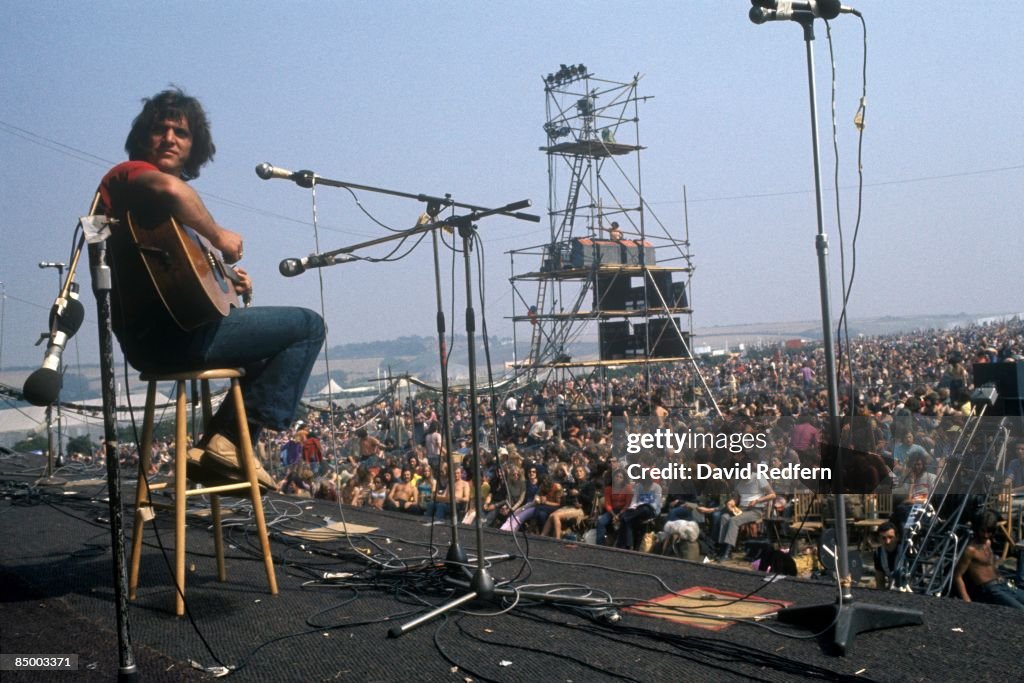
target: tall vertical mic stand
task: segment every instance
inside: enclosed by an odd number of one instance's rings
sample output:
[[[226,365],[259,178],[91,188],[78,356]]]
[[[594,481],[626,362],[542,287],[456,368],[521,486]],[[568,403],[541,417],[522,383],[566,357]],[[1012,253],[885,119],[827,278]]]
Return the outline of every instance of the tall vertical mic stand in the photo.
[[[837,551],[836,560],[840,583],[840,596],[836,602],[780,609],[777,616],[779,621],[822,633],[831,630],[836,654],[845,655],[850,642],[860,632],[902,626],[923,624],[921,611],[854,602],[848,559],[848,541],[845,513],[843,450],[840,446],[840,423],[835,350],[832,333],[828,260],[828,241],[823,229],[823,206],[821,182],[813,50],[813,14],[801,12],[794,16],[803,29],[807,57],[817,224],[816,244],[829,408],[829,448],[833,454],[835,495],[835,516]]]
[[[128,616],[128,585],[125,560],[125,549],[116,422],[116,378],[114,370],[111,296],[112,288],[111,270],[107,262],[105,240],[89,244],[89,250],[93,287],[97,305],[101,369],[105,456],[107,475],[113,574],[115,593],[115,610],[119,657],[118,680],[124,683],[137,681],[139,674],[133,651]],[[98,204],[95,199],[89,213],[94,213]]]
[[[533,222],[540,222],[539,216],[517,212],[531,205],[529,199],[512,203],[498,209],[491,209],[454,201],[447,194],[443,198],[422,193],[415,194],[323,177],[308,169],[292,174],[291,178],[299,187],[310,188],[321,186],[362,190],[426,202],[428,215],[432,222],[418,224],[415,228],[320,254],[312,254],[310,260],[322,266],[343,262],[339,257],[369,247],[427,232],[432,233],[437,309],[436,315],[442,387],[442,417],[444,424],[442,443],[446,450],[449,475],[449,510],[451,534],[451,544],[445,560],[449,573],[462,572],[467,564],[467,556],[459,542],[458,522],[456,515],[454,468],[452,453],[448,402],[449,394],[447,371],[447,352],[445,340],[445,323],[441,293],[437,230],[452,227],[451,221],[434,222],[442,207],[460,207],[474,212],[466,219],[470,222],[488,215],[499,214]]]
[[[404,624],[393,626],[387,635],[394,638],[403,635],[413,629],[473,601],[492,602],[497,598],[514,597],[595,607],[611,607],[610,603],[604,599],[527,592],[497,587],[487,568],[488,559],[484,553],[482,500],[480,495],[482,480],[477,423],[478,413],[476,378],[475,319],[472,296],[472,272],[470,255],[475,231],[474,220],[492,212],[485,212],[474,215],[445,219],[446,223],[455,227],[462,240],[462,249],[464,266],[466,306],[465,321],[468,349],[470,416],[472,426],[471,447],[473,462],[475,521],[474,526],[477,546],[476,567],[470,576],[468,583],[459,579],[454,572],[449,571],[449,582],[458,588],[466,589],[464,593],[448,602]]]
[[[438,341],[441,390],[442,447],[448,464],[448,487],[450,531],[450,543],[446,558],[446,565],[449,572],[458,571],[467,564],[467,556],[459,541],[459,534],[455,493],[455,477],[449,413],[450,388],[449,388],[446,335],[446,326],[443,305],[440,274],[438,230],[431,230],[435,283],[436,305],[437,306],[436,323]],[[440,202],[428,201],[427,214],[431,220],[435,220],[441,208]]]
[[[456,228],[462,241],[465,278],[466,316],[472,433],[471,438],[475,492],[475,525],[477,548],[476,571],[470,574],[466,556],[458,542],[453,483],[454,472],[450,444],[448,449],[450,486],[449,495],[452,518],[452,544],[448,552],[446,581],[467,593],[407,623],[390,629],[389,636],[397,637],[464,604],[477,600],[491,601],[498,597],[521,598],[594,607],[614,607],[609,601],[593,598],[528,592],[496,587],[487,569],[487,563],[494,558],[485,557],[483,545],[481,483],[476,376],[475,316],[472,301],[472,272],[470,256],[475,229],[474,222],[490,215],[502,215],[538,223],[539,216],[517,212],[531,205],[528,199],[492,209],[451,201],[450,196],[441,198],[412,194],[324,178],[311,171],[299,171],[291,177],[299,186],[308,188],[317,185],[365,190],[428,202],[428,215],[435,214],[443,207],[459,207],[472,211],[466,216],[455,216],[328,252],[310,255],[309,261],[320,267],[342,262],[338,257],[369,247],[431,231],[435,233],[434,242],[436,251],[436,231],[442,228]],[[442,361],[442,391],[447,387],[443,313],[441,307],[438,257],[435,250],[435,279],[438,301],[438,324],[439,344]],[[461,579],[468,575],[468,582]]]

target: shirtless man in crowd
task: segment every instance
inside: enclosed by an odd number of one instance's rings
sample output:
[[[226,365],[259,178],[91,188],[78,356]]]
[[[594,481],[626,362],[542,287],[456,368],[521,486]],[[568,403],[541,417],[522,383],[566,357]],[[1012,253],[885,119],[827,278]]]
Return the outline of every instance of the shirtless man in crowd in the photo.
[[[999,575],[991,545],[991,538],[998,520],[994,513],[988,511],[975,518],[973,525],[974,529],[971,541],[965,550],[956,568],[954,582],[959,595],[965,602],[972,602],[972,592],[968,590],[968,582],[973,590],[973,599],[981,602],[1006,606],[1024,610],[1024,590],[1008,585]]]

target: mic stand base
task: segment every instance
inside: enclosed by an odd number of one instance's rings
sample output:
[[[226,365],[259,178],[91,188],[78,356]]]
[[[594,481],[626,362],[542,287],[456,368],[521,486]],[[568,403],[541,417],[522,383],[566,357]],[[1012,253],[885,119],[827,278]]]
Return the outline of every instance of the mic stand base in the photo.
[[[60,477],[52,476],[45,476],[35,481],[35,486],[44,487],[60,487],[64,486],[68,483],[67,480]]]
[[[461,573],[469,563],[468,557],[463,547],[457,541],[453,541],[448,550],[445,561],[445,568],[449,576],[457,573]]]
[[[777,613],[778,622],[794,625],[804,629],[816,632],[826,630],[831,635],[834,654],[845,656],[854,637],[860,633],[875,630],[923,624],[922,612],[916,610],[871,604],[862,604],[847,602],[840,603],[836,602],[785,608]]]
[[[396,638],[455,609],[475,601],[494,606],[498,598],[504,598],[566,604],[584,607],[608,607],[614,609],[614,605],[605,599],[574,596],[562,594],[539,593],[496,587],[492,578],[486,570],[477,570],[468,582],[450,577],[444,579],[450,584],[468,592],[404,624],[392,627],[388,633],[389,637]]]

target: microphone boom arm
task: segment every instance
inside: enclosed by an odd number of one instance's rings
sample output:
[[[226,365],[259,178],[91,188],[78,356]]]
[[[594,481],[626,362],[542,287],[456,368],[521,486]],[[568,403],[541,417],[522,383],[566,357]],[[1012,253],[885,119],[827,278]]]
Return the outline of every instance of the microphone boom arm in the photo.
[[[442,228],[451,228],[458,229],[462,226],[470,224],[482,218],[494,215],[519,216],[516,212],[531,205],[531,200],[525,199],[498,208],[490,209],[479,208],[471,213],[463,216],[455,216],[418,225],[410,229],[396,232],[392,234],[340,248],[335,250],[316,254],[310,254],[309,259],[317,262],[318,267],[346,262],[352,259],[337,259],[338,256],[351,254],[362,249],[428,232]],[[454,207],[459,204],[451,203]]]
[[[299,185],[307,188],[317,185],[366,191],[411,199],[441,206],[459,208],[488,215],[497,213],[539,224],[541,217],[533,214],[515,213],[518,209],[530,206],[529,201],[525,205],[518,202],[496,210],[452,200],[450,195],[438,197],[422,193],[415,194],[322,177],[311,171],[305,170],[292,173],[281,169],[277,169],[269,164],[259,164],[256,173],[265,179],[276,177],[284,177],[291,179]],[[272,169],[288,176],[274,176],[269,169]]]

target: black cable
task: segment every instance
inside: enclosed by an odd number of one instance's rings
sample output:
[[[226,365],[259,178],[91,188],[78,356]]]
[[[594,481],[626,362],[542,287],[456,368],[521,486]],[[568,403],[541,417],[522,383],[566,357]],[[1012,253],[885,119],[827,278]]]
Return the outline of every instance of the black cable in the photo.
[[[642,683],[642,679],[634,678],[625,674],[620,674],[582,659],[563,652],[555,654],[550,651],[511,642],[497,642],[486,639],[462,627],[464,616],[455,621],[455,626],[463,636],[480,643],[499,646],[523,651],[536,655],[555,657],[561,662],[568,661],[584,668],[622,680]]]
[[[456,660],[445,650],[440,641],[440,637],[441,633],[448,624],[448,615],[442,615],[441,620],[433,635],[433,640],[435,647],[444,660],[461,671],[467,672],[474,680],[486,681],[497,683],[496,680],[485,676],[477,671]]]

